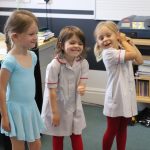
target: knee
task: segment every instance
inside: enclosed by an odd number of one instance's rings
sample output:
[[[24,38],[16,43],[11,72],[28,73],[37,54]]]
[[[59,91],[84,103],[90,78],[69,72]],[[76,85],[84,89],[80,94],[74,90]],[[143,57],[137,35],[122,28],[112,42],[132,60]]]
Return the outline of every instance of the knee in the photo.
[[[39,139],[33,142],[29,143],[29,146],[31,150],[41,150],[41,140]]]

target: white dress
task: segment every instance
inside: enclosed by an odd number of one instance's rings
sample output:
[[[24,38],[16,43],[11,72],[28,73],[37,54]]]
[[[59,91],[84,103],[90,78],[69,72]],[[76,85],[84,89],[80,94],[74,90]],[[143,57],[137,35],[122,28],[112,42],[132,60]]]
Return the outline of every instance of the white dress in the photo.
[[[108,77],[108,79],[105,97],[104,106],[104,112],[103,110],[104,115],[112,117],[123,116],[129,118],[127,117],[131,117],[137,115],[137,105],[136,98],[135,85],[134,76],[133,72],[132,61],[125,61],[125,50],[118,50],[111,48],[103,50],[102,55],[103,57],[103,61],[105,65]]]
[[[57,136],[69,136],[73,134],[71,133],[77,134],[81,134],[83,129],[87,126],[86,125],[85,118],[83,110],[80,96],[77,91],[77,85],[80,79],[84,82],[86,82],[88,74],[89,68],[89,67],[88,63],[86,59],[82,60],[75,60],[72,67],[64,59],[54,58],[51,63],[49,63],[46,70],[45,87],[43,103],[41,116],[46,126],[47,130],[46,130],[42,133],[45,134]],[[57,127],[53,127],[51,123],[51,109],[49,97],[49,88],[57,88],[57,96],[58,106],[60,114],[60,125]]]

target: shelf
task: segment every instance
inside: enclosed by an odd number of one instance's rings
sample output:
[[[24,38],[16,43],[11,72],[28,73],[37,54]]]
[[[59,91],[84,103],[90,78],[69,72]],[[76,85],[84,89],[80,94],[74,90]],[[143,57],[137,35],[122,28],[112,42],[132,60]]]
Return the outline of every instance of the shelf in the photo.
[[[136,99],[137,97],[137,102],[150,103],[150,97],[142,96],[137,96]]]
[[[138,78],[136,75],[135,80],[150,80],[150,76],[145,76],[147,75],[143,76],[145,75],[140,75]]]
[[[150,39],[132,39],[135,45],[139,45],[150,46]]]

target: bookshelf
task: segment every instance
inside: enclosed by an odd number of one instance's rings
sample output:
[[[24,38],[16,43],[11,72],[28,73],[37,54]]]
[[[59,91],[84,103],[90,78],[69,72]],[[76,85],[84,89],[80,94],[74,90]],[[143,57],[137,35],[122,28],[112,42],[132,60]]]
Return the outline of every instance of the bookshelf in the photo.
[[[137,98],[137,102],[148,103],[150,103],[150,71],[149,74],[144,74],[146,75],[141,74],[135,77],[135,83]],[[147,46],[150,51],[150,39],[133,39],[134,44],[138,46]],[[143,59],[150,62],[150,56],[148,55],[144,56],[146,55],[143,55]],[[150,70],[150,65],[148,66],[149,68]]]

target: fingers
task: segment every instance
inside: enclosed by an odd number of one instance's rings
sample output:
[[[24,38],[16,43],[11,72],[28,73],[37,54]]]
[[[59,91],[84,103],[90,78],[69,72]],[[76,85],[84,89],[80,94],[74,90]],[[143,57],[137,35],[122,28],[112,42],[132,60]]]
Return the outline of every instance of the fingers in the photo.
[[[2,125],[2,127],[5,131],[10,132],[11,130],[10,125]]]
[[[52,126],[56,127],[59,126],[60,122],[60,117],[59,113],[55,113],[57,114],[53,114],[52,121]]]
[[[3,116],[1,119],[2,127],[5,131],[10,132],[11,131],[11,127],[9,121],[10,120],[6,117],[4,118]]]
[[[77,88],[78,93],[82,96],[85,94],[85,87],[83,86],[78,86],[78,90]]]
[[[52,123],[52,126],[55,127],[59,126],[59,123]]]

